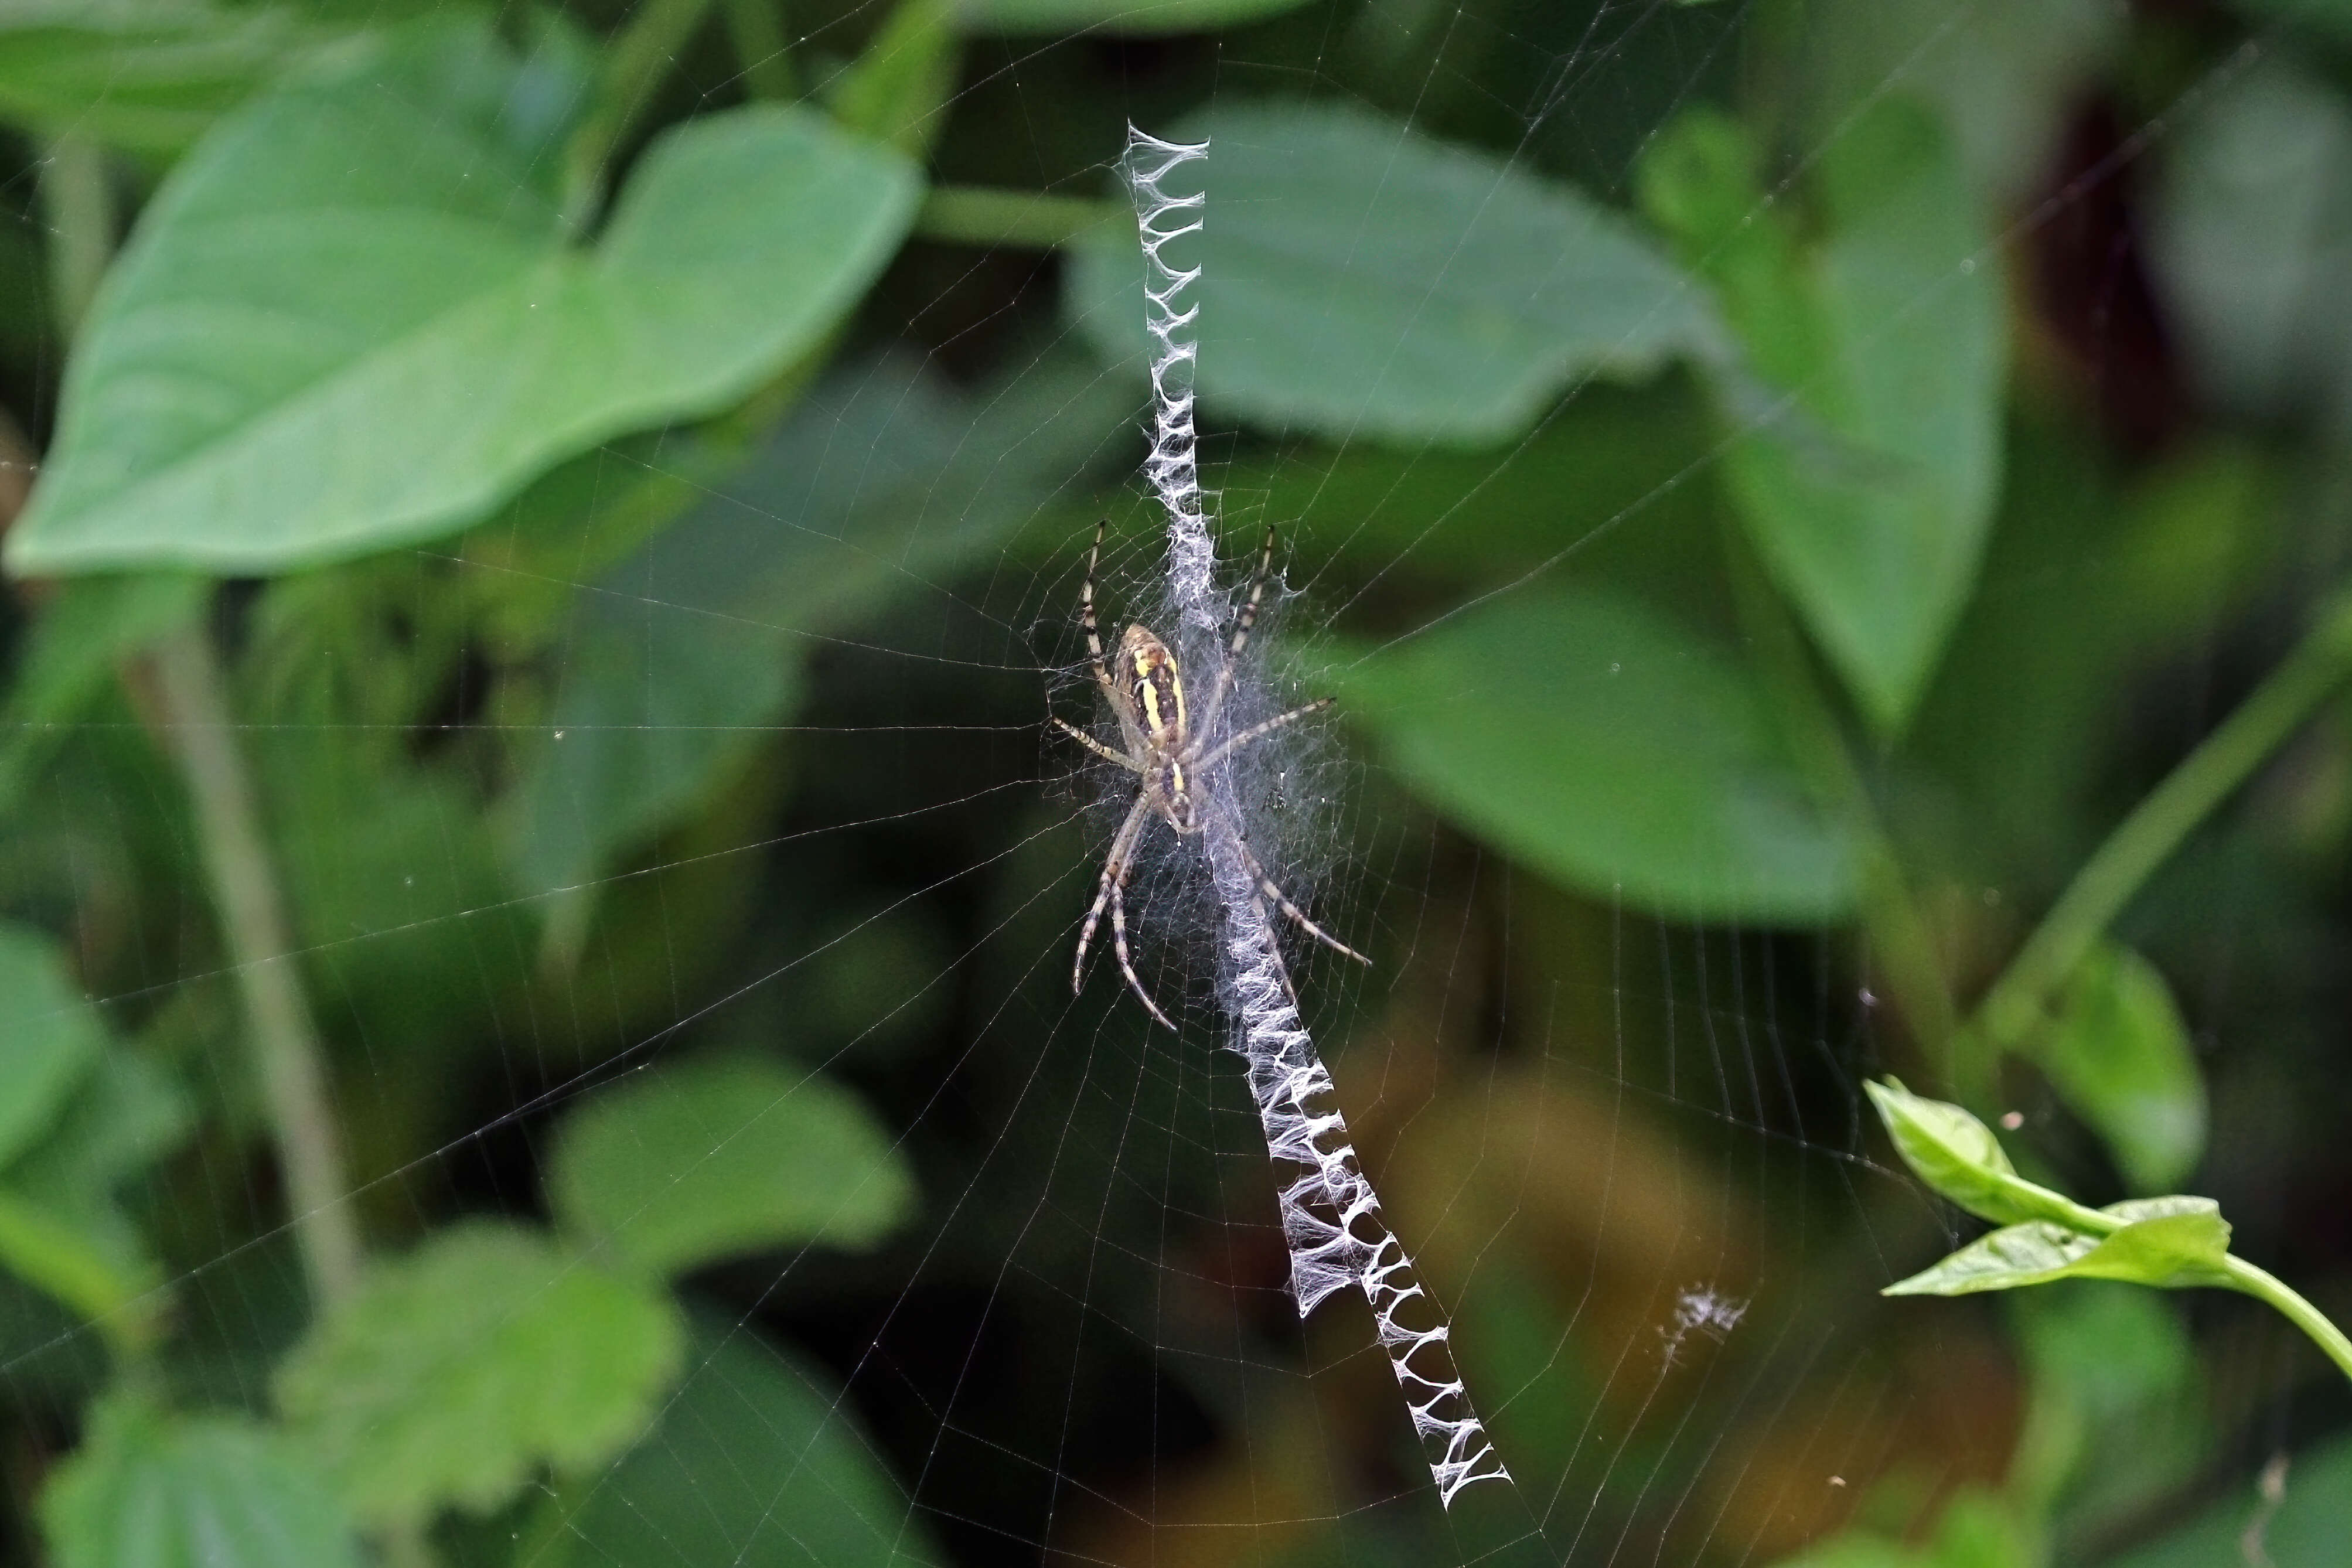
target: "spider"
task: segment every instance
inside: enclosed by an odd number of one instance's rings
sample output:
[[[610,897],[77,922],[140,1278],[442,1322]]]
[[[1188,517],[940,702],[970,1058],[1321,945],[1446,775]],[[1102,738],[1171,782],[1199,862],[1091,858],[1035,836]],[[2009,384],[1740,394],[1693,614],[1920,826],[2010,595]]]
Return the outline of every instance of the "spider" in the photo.
[[[1203,827],[1194,791],[1214,768],[1245,747],[1283,727],[1331,706],[1328,697],[1300,705],[1219,740],[1215,736],[1225,700],[1235,685],[1235,667],[1250,637],[1273,561],[1276,530],[1268,528],[1259,565],[1199,726],[1191,723],[1177,658],[1161,638],[1141,624],[1131,624],[1118,641],[1116,679],[1104,657],[1094,605],[1094,575],[1108,521],[1099,521],[1081,593],[1081,615],[1093,675],[1118,721],[1124,750],[1108,746],[1056,716],[1051,721],[1093,752],[1140,776],[1139,794],[1110,845],[1079,939],[1073,971],[1073,994],[1081,989],[1086,956],[1108,907],[1115,954],[1127,981],[1154,1019],[1171,1029],[1176,1026],[1149,994],[1131,965],[1122,890],[1133,868],[1135,849],[1155,814],[1180,836],[1199,835]],[[1349,958],[1369,965],[1370,961],[1318,927],[1276,885],[1247,845],[1235,836],[1244,866],[1261,891],[1306,933]]]

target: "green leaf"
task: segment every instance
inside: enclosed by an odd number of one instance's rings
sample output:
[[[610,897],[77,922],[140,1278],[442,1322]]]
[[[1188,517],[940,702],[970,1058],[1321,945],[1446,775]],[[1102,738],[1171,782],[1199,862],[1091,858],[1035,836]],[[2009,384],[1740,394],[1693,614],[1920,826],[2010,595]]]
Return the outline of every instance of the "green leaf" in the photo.
[[[1884,1295],[1961,1295],[2040,1284],[2064,1278],[2103,1279],[2161,1288],[2227,1284],[2223,1268],[2231,1230],[2212,1199],[2166,1196],[2116,1205],[2102,1212],[2126,1223],[2103,1237],[2051,1221],[2034,1221],[1997,1229],[1922,1272],[1883,1289]]]
[[[596,878],[607,856],[634,847],[701,799],[797,706],[804,654],[896,598],[913,598],[945,618],[970,614],[940,581],[969,562],[984,557],[1099,453],[1133,411],[1074,355],[1052,358],[986,398],[961,399],[910,360],[896,357],[845,367],[813,392],[754,459],[681,521],[576,596],[548,728],[524,747],[512,826],[520,880],[531,892],[579,887]]]
[[[68,973],[65,953],[47,934],[20,924],[0,923],[0,1167],[5,1167],[52,1126],[71,1093],[103,1051],[106,1033],[92,1008]]]
[[[1346,710],[1377,739],[1383,762],[1447,816],[1528,867],[1594,893],[1684,918],[1804,923],[1834,920],[1852,906],[1855,852],[1843,831],[1822,816],[1781,747],[1763,700],[1739,665],[1624,596],[1588,591],[1548,594],[1519,592],[1454,617],[1341,673]]]
[[[553,1568],[702,1568],[711,1563],[738,1568],[908,1568],[941,1561],[898,1485],[879,1466],[838,1390],[822,1374],[742,1329],[708,1325],[697,1332],[691,1371],[643,1441],[589,1485],[550,1500],[522,1560]]]
[[[927,153],[946,124],[948,108],[957,89],[960,61],[957,5],[950,0],[898,0],[886,25],[845,73],[827,105],[843,126],[916,158]]]
[[[1897,1080],[1864,1084],[1902,1159],[1923,1182],[1948,1200],[1979,1216],[2004,1225],[2034,1220],[2050,1220],[2067,1229],[2103,1230],[2092,1212],[2064,1196],[2020,1178],[1990,1130],[1960,1106],[1910,1094]]]
[[[1741,339],[1745,359],[1710,362],[1733,441],[1726,467],[1730,489],[1767,564],[1864,711],[1884,732],[1899,731],[1915,708],[1973,584],[1999,493],[2005,335],[1995,253],[1945,128],[1920,104],[1889,96],[1857,113],[1823,149],[1813,179],[1826,233],[1800,252],[1759,186],[1755,153],[1720,115],[1696,121],[1666,140],[1642,178],[1652,213],[1681,226],[1684,254],[1706,262]]]
[[[240,110],[192,152],[148,209],[101,291],[66,381],[58,438],[28,510],[7,537],[6,560],[19,573],[69,573],[151,564],[256,574],[353,556],[453,531],[490,510],[554,462],[622,432],[723,409],[818,343],[890,257],[916,206],[916,173],[896,153],[847,137],[809,110],[761,105],[709,115],[666,132],[646,151],[593,250],[563,244],[544,143],[560,124],[529,71],[474,20],[436,24],[364,79],[306,82]]]
[[[958,9],[959,21],[970,31],[1006,34],[1099,34],[1118,37],[1153,37],[1200,32],[1248,24],[1298,8],[1307,0],[967,0]]]
[[[734,1253],[811,1244],[863,1248],[880,1239],[911,1213],[917,1194],[911,1172],[895,1142],[852,1092],[829,1079],[753,1058],[668,1065],[597,1096],[563,1123],[552,1163],[549,1193],[559,1219],[599,1258],[655,1274],[679,1273]]]
[[[1581,377],[1645,377],[1668,359],[1713,342],[1717,332],[1702,295],[1626,222],[1572,190],[1350,107],[1296,102],[1233,105],[1176,129],[1180,140],[1212,139],[1211,157],[1171,176],[1171,195],[1188,175],[1206,182],[1207,229],[1169,250],[1171,262],[1206,268],[1187,297],[1200,306],[1198,392],[1213,408],[1270,428],[1308,431],[1337,439],[1493,445],[1517,435]],[[1140,261],[1132,227],[1109,224],[1073,246],[1066,308],[1097,348],[1116,363],[1146,363]]]
[[[53,1474],[40,1501],[41,1519],[56,1568],[359,1568],[362,1559],[351,1524],[322,1479],[295,1447],[247,1419],[226,1415],[172,1417],[130,1399],[115,1398],[96,1406],[84,1446]]]
[[[2111,1568],[2213,1568],[2247,1563],[2243,1545],[2252,1521],[2263,1521],[2259,1539],[2270,1568],[2342,1568],[2346,1541],[2352,1541],[2352,1438],[2340,1437],[2294,1454],[2284,1468],[2283,1489],[2274,1502],[2261,1498],[2259,1482],[2248,1476],[2187,1526],[2161,1539],[2106,1560]]]
[[[2054,1025],[2031,1045],[2031,1053],[2065,1104],[2101,1135],[2132,1188],[2144,1193],[2175,1187],[2193,1171],[2202,1152],[2206,1122],[2206,1095],[2188,1033],[2162,975],[2138,953],[2105,943],[2086,958],[2069,984]]]
[[[333,1478],[352,1510],[366,1522],[423,1522],[446,1504],[482,1513],[506,1504],[543,1465],[562,1476],[593,1472],[644,1432],[679,1369],[682,1331],[667,1297],[598,1271],[522,1226],[474,1222],[438,1233],[410,1257],[376,1267],[357,1296],[315,1327],[280,1369],[278,1398],[296,1436]]]
[[[173,154],[185,148],[229,110],[278,75],[334,50],[355,54],[366,47],[365,36],[318,25],[293,5],[210,5],[199,0],[12,0],[0,22],[0,115],[49,135],[65,131],[140,153]]]

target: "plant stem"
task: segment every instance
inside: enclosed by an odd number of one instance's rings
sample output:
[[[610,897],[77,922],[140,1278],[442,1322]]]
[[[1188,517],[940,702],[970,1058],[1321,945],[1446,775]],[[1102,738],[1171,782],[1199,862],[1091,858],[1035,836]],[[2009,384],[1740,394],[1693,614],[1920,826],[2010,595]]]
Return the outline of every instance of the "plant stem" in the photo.
[[[146,661],[191,797],[211,892],[243,1004],[249,1043],[270,1116],[293,1226],[316,1304],[323,1310],[348,1298],[360,1281],[363,1251],[346,1183],[342,1150],[320,1042],[302,987],[273,863],[261,828],[257,802],[231,719],[218,657],[207,631],[200,626],[175,634],[157,647]]]
[[[2224,1259],[2231,1288],[2262,1300],[2282,1313],[2309,1336],[2347,1377],[2352,1379],[2352,1340],[2308,1300],[2265,1270],[2231,1255]]]
[[[40,172],[39,193],[49,234],[47,247],[48,280],[58,328],[68,342],[77,335],[106,269],[113,247],[115,216],[103,149],[96,143],[70,134],[50,140]]]
[[[1927,925],[1920,915],[1867,785],[1853,760],[1847,741],[1813,675],[1801,637],[1734,523],[1727,526],[1727,554],[1742,626],[1747,630],[1782,715],[1783,731],[1822,807],[1847,826],[1857,842],[1863,924],[1893,997],[1923,1051],[1943,1055],[1956,1030],[1956,1010]]]
[[[1098,226],[1129,216],[1126,205],[1118,202],[973,186],[940,186],[929,192],[914,223],[917,237],[937,242],[982,247],[1054,248]]]
[[[607,163],[637,122],[705,15],[710,0],[642,0],[627,26],[609,45],[602,89],[595,106],[574,134],[566,152],[563,216],[566,231],[576,236],[585,231],[603,205]]]
[[[789,101],[798,97],[798,85],[774,0],[725,0],[725,18],[749,95],[769,100]]]
[[[2318,704],[2352,675],[2352,595],[2330,600],[2318,620],[2287,658],[2115,829],[2073,880],[1981,1002],[1974,1031],[1994,1050],[2014,1048],[2035,1033],[2052,999],[2143,884],[2188,837],[2303,724]]]

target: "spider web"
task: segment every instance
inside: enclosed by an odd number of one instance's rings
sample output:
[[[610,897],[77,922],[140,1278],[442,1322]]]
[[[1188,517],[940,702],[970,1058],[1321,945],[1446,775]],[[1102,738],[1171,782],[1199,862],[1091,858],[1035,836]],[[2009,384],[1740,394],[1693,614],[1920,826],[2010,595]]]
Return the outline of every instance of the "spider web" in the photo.
[[[1364,401],[1285,425],[1206,370],[1196,432],[1188,364],[1110,353],[1070,253],[929,243],[900,257],[825,370],[750,449],[718,461],[683,433],[615,440],[572,467],[544,511],[231,598],[224,617],[247,656],[238,731],[267,795],[351,1145],[352,1205],[381,1255],[402,1256],[456,1222],[565,1225],[564,1161],[597,1106],[618,1143],[677,1138],[665,1085],[698,1066],[759,1064],[675,1173],[632,1197],[649,1214],[815,1101],[875,1133],[872,1178],[845,1185],[789,1240],[711,1247],[669,1279],[684,1349],[631,1441],[439,1521],[433,1548],[449,1563],[1773,1563],[1871,1509],[1921,1513],[2004,1474],[2027,1394],[1997,1315],[1875,1298],[1959,1234],[1879,1152],[1859,1084],[1889,1069],[1929,1072],[1879,993],[1880,955],[1823,920],[1706,913],[1545,866],[1446,801],[1350,690],[1483,611],[1598,581],[1737,640],[1723,583],[1687,563],[1713,549],[1736,439],[1770,422],[1769,395],[1712,425],[1688,353],[1605,352],[1678,317],[1686,295],[1651,298],[1508,429],[1400,436]],[[1797,83],[1770,200],[1792,196],[1881,100],[1939,101],[1998,225],[1986,253],[1940,256],[2058,296],[2042,376],[2124,448],[2167,418],[2131,358],[2148,286],[2114,204],[2197,112],[2264,68],[2258,46],[2134,98],[2114,88],[2126,23],[2088,5],[2049,26],[1995,0],[1822,8],[1369,0],[1195,36],[1116,18],[1089,37],[977,36],[941,116],[992,131],[935,154],[961,181],[1114,195],[1118,120],[1177,137],[1187,118],[1383,88],[1380,114],[1623,208],[1642,154],[1769,44]],[[13,910],[69,937],[101,1020],[182,1083],[191,1126],[125,1186],[128,1212],[154,1233],[170,1334],[158,1374],[185,1406],[270,1414],[304,1320],[303,1269],[239,1037],[233,971],[205,934],[202,858],[138,710],[73,717],[19,809]],[[1363,973],[1286,927],[1235,930],[1255,890],[1214,825],[1208,851],[1152,825],[1126,892],[1136,968],[1180,1028],[1152,1026],[1099,946],[1075,996],[1067,966],[1106,840],[1133,793],[1046,726],[1098,719],[1076,616],[1087,540],[1111,513],[1097,583],[1107,639],[1131,618],[1168,633],[1199,689],[1269,521],[1282,543],[1228,731],[1335,686],[1340,708],[1238,752],[1215,784],[1279,887],[1375,965]],[[5,1409],[21,1436],[14,1542],[37,1561],[38,1472],[69,1451],[110,1365],[105,1336],[12,1283]],[[2331,1420],[2266,1330],[2212,1312],[2214,1426],[2276,1446]],[[1999,613],[2141,582],[2133,542],[2078,528],[2063,561],[2009,548],[2006,517],[1987,574]],[[559,627],[508,668],[485,638],[453,655],[426,721],[372,627],[480,626],[528,602]],[[2113,1549],[2236,1457],[2218,1439],[2068,1546]],[[868,5],[793,26],[793,58],[830,84],[879,25]],[[2219,590],[2174,668],[2229,692],[2244,685]],[[1436,291],[1370,344],[1367,387],[1416,384],[1417,333],[1449,304]],[[733,102],[740,67],[703,48],[680,52],[674,111]],[[1408,1362],[1449,1348],[1467,1403],[1433,1438]],[[2281,1173],[2221,1163],[2233,1215],[2286,1230]],[[522,731],[579,755],[516,782],[467,775]],[[1336,291],[1388,264],[1381,234],[1318,238]],[[1440,1316],[1403,1330],[1375,1284],[1395,1247]],[[631,500],[665,484],[687,498],[666,526],[629,539]],[[1951,931],[2013,941],[2000,888],[1940,879],[1997,914]],[[2245,954],[2225,940],[2187,947],[2209,996]],[[456,1358],[510,1330],[498,1308],[445,1328]],[[1897,797],[1888,809],[1931,843],[1940,801]],[[1313,1032],[1296,1060],[1223,1048]],[[1956,662],[2000,634],[1999,617],[1956,633]],[[1944,283],[1909,287],[1891,314],[1933,310]],[[2068,1137],[2046,1092],[2020,1112]],[[2196,563],[2194,542],[2158,534],[2155,554]],[[2277,1062],[2245,1094],[2275,1110]]]

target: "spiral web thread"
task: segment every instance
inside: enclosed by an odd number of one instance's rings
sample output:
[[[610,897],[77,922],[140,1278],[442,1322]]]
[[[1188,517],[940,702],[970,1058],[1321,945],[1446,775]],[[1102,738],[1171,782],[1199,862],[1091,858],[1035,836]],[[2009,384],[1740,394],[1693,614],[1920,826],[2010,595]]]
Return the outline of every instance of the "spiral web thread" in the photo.
[[[1302,1020],[1272,922],[1240,837],[1241,810],[1231,768],[1200,782],[1210,796],[1203,837],[1222,912],[1223,976],[1235,1028],[1232,1047],[1243,1056],[1271,1158],[1301,1169],[1277,1195],[1301,1318],[1331,1294],[1352,1284],[1364,1292],[1444,1505],[1472,1482],[1511,1479],[1475,1413],[1450,1349],[1448,1324],[1383,1215],[1377,1194],[1360,1165],[1331,1079]],[[1215,586],[1213,553],[1198,482],[1192,400],[1198,305],[1182,300],[1202,267],[1178,268],[1165,247],[1203,229],[1206,195],[1170,195],[1160,183],[1183,164],[1206,158],[1209,145],[1164,142],[1131,127],[1121,168],[1136,210],[1145,265],[1146,324],[1152,344],[1156,438],[1144,469],[1169,519],[1169,594],[1188,625],[1210,631],[1223,625],[1232,606]]]

